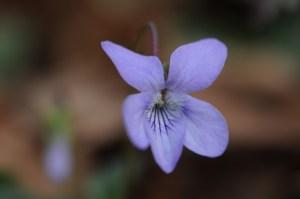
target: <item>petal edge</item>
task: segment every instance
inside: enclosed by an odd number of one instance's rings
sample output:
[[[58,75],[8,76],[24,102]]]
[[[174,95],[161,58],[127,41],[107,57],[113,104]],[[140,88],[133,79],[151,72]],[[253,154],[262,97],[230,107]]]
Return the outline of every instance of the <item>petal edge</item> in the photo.
[[[196,99],[188,95],[185,114],[186,130],[184,145],[190,150],[200,155],[211,157],[217,157],[223,154],[228,145],[229,137],[229,133],[227,123],[224,117],[215,107],[208,103],[204,101]]]
[[[119,73],[124,80],[130,85],[140,91],[156,91],[161,89],[165,87],[165,82],[164,78],[163,67],[159,59],[155,56],[147,56],[136,53],[126,48],[114,43],[110,41],[102,41],[101,46],[104,51],[116,67]]]
[[[144,150],[149,147],[149,142],[146,134],[144,124],[143,122],[145,117],[145,113],[144,112],[151,95],[152,94],[146,93],[141,93],[137,94],[134,94],[127,96],[123,103],[123,119],[127,134],[129,138],[133,144],[135,146],[139,149]]]
[[[167,82],[167,87],[172,90],[176,90],[187,93],[193,92],[205,89],[211,85],[217,77],[221,71],[225,63],[227,56],[227,48],[224,43],[216,39],[212,38],[207,38],[191,43],[183,45],[177,48],[172,54],[170,58],[170,67]]]

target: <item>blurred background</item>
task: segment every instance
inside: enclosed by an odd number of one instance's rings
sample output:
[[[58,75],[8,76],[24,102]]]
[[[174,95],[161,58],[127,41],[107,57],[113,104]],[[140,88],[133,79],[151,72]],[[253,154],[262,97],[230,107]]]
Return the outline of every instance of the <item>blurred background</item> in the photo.
[[[300,193],[300,5],[299,0],[158,0],[147,1],[143,0],[53,0],[49,1],[31,0],[0,0],[0,199],[117,199],[136,198],[157,199],[163,198],[182,199],[189,198],[272,199],[300,199]],[[121,111],[121,103],[128,94],[136,92],[123,81],[112,64],[99,47],[99,40],[110,40],[133,49],[138,30],[151,19],[157,24],[160,37],[160,56],[163,61],[167,62],[171,53],[177,46],[207,37],[217,37],[229,47],[229,56],[223,71],[213,86],[203,92],[193,95],[210,102],[220,109],[227,119],[230,127],[230,141],[229,148],[222,157],[211,159],[198,156],[187,150],[184,151],[175,171],[169,175],[164,174],[154,162],[150,151],[142,152],[134,148],[127,138],[122,124]],[[149,46],[145,41],[142,49],[146,54]],[[150,39],[146,33],[144,40]]]

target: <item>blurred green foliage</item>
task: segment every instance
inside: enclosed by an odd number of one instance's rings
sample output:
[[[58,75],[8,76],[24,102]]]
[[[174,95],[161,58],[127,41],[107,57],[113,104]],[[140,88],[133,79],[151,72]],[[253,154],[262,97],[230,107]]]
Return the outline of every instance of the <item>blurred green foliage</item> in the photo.
[[[33,25],[30,20],[23,16],[15,15],[11,14],[6,16],[5,15],[0,17],[0,79],[2,83],[9,83],[23,76],[30,65],[30,62],[32,62],[33,56],[33,52],[37,45],[36,40],[36,33]]]
[[[12,177],[7,175],[8,174],[0,173],[0,194],[1,198],[6,199],[33,199],[33,197],[29,196],[29,194],[19,187],[17,183]]]
[[[69,111],[68,111],[66,107],[59,105],[57,106],[52,106],[46,114],[45,113],[44,119],[44,123],[46,127],[47,131],[47,133],[50,133],[49,137],[50,136],[52,136],[56,134],[60,134],[62,133],[68,136],[72,131],[71,126],[71,115]]]
[[[99,169],[97,173],[91,177],[90,181],[88,182],[87,187],[88,199],[124,199],[128,198],[130,189],[136,182],[142,174],[143,166],[138,158],[134,153],[131,153],[126,155],[117,157],[113,160],[105,164],[103,168]]]
[[[249,2],[236,0],[227,0],[219,2],[206,0],[202,1],[192,0],[184,6],[176,17],[176,21],[178,22],[179,29],[190,38],[196,40],[200,37],[216,37],[226,41],[230,47],[231,43],[235,45],[244,45],[256,47],[276,48],[293,56],[299,63],[298,67],[300,70],[300,60],[299,56],[300,50],[300,29],[299,27],[300,13],[295,11],[296,8],[289,10],[284,10],[284,1],[282,1],[282,5],[277,3],[279,1],[269,1],[270,5],[264,10],[260,10],[261,14],[257,14],[260,1]],[[270,16],[267,22],[262,22],[264,17],[270,10],[275,12]],[[285,3],[288,4],[289,0]]]

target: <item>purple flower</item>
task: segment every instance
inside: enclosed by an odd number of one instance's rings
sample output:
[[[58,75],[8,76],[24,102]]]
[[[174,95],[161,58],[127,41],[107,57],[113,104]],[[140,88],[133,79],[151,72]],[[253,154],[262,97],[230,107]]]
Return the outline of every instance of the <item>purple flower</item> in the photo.
[[[212,105],[204,101],[196,99],[186,93],[203,90],[210,86],[222,70],[224,64],[227,56],[227,48],[223,43],[215,39],[205,39],[178,47],[172,54],[170,58],[170,64],[168,72],[164,73],[164,69],[162,64],[158,57],[141,55],[127,49],[121,46],[108,41],[101,42],[101,46],[114,64],[122,77],[128,84],[140,91],[138,94],[129,95],[125,100],[123,106],[123,116],[128,135],[133,144],[140,149],[145,149],[150,146],[156,162],[162,170],[168,173],[173,171],[182,152],[183,146],[200,155],[211,157],[216,157],[221,155],[227,147],[228,141],[228,129],[227,124],[222,114]]]
[[[63,136],[55,136],[50,142],[46,149],[44,158],[44,162],[46,173],[50,179],[52,181],[55,183],[59,183],[63,182],[71,175],[72,171],[72,155],[70,141],[67,137]]]

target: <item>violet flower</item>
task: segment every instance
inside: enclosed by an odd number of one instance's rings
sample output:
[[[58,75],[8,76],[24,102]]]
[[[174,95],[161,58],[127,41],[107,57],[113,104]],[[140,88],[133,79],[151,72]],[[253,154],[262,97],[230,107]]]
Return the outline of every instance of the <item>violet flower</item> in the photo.
[[[222,70],[224,64],[227,56],[227,49],[225,45],[217,39],[209,38],[178,47],[171,55],[169,69],[165,74],[163,66],[158,57],[141,55],[114,43],[109,41],[100,42],[102,47],[116,67],[122,78],[130,85],[141,92],[137,94],[129,95],[125,100],[123,106],[123,116],[128,135],[133,144],[140,149],[145,149],[150,146],[156,162],[162,170],[168,173],[173,171],[182,152],[183,146],[200,155],[211,157],[216,157],[221,155],[227,147],[228,141],[228,129],[227,124],[222,114],[212,105],[204,101],[192,97],[187,93],[203,90],[210,86]]]
[[[65,181],[70,175],[71,177],[72,169],[72,155],[70,141],[66,136],[61,135],[57,135],[50,141],[48,146],[47,147],[45,152],[44,159],[45,170],[47,175],[51,180],[52,182],[57,183],[61,183]]]

